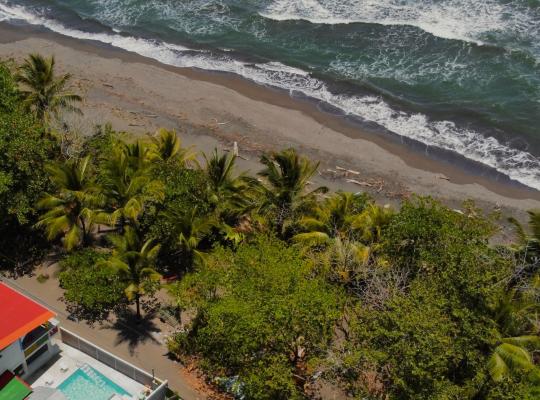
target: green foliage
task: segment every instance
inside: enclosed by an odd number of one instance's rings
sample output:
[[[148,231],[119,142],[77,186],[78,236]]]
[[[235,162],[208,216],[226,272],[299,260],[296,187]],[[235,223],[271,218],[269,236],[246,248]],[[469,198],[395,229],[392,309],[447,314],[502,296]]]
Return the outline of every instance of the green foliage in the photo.
[[[88,245],[97,211],[102,202],[99,189],[89,171],[89,156],[79,160],[71,160],[61,163],[51,163],[45,167],[57,190],[54,194],[47,193],[37,202],[37,206],[43,211],[36,226],[45,229],[48,240],[54,240],[62,236],[64,248],[69,251],[80,245]]]
[[[115,274],[124,286],[124,292],[128,301],[135,301],[137,317],[141,318],[140,304],[140,300],[143,295],[149,294],[153,294],[159,284],[160,275],[155,269],[155,260],[159,251],[160,246],[150,239],[143,240],[139,231],[128,225],[122,235],[110,235],[109,239],[113,245],[113,249],[112,256],[99,263],[98,267],[106,269]]]
[[[102,319],[112,310],[123,304],[125,284],[120,279],[118,275],[105,268],[101,268],[97,267],[108,255],[89,249],[85,249],[71,254],[64,258],[61,262],[62,271],[59,277],[61,287],[65,290],[64,298],[70,306],[70,310],[82,317],[89,319]]]
[[[302,365],[309,359],[323,352],[332,337],[332,325],[339,315],[340,299],[339,293],[320,278],[312,276],[310,265],[298,255],[297,251],[272,238],[262,236],[252,243],[241,245],[236,252],[221,248],[215,250],[205,265],[172,288],[172,292],[177,295],[182,305],[197,307],[197,317],[186,344],[184,352],[197,352],[203,355],[210,369],[228,374],[239,374],[241,379],[246,385],[246,391],[252,399],[289,398],[298,398],[300,392],[293,379],[293,373],[302,374]]]
[[[51,154],[55,148],[54,143],[42,137],[43,128],[35,121],[33,117],[24,111],[19,101],[13,78],[7,66],[0,63],[0,205],[0,220],[5,221],[13,217],[19,225],[31,222],[35,212],[34,204],[43,191],[48,188],[48,182],[47,175],[44,169],[44,164],[51,158]]]
[[[34,112],[36,118],[44,123],[50,122],[53,117],[57,118],[60,114],[60,111],[69,111],[81,114],[81,110],[73,105],[83,100],[79,95],[69,92],[66,88],[71,78],[71,74],[66,74],[59,77],[55,76],[55,61],[54,56],[48,59],[38,54],[31,54],[19,68],[19,72],[16,76],[16,80],[22,85],[21,93],[25,107]]]
[[[417,197],[404,202],[397,210],[375,204],[368,196],[341,192],[320,199],[326,188],[309,188],[318,165],[291,149],[262,155],[259,179],[236,173],[234,155],[213,152],[200,167],[192,150],[183,148],[176,132],[162,129],[149,139],[135,140],[104,125],[85,141],[80,158],[60,161],[59,147],[45,125],[61,111],[78,111],[72,106],[80,98],[66,90],[70,76],[54,76],[54,60],[32,54],[14,78],[6,64],[0,64],[0,266],[23,270],[47,251],[43,230],[51,241],[62,238],[65,249],[73,252],[62,260],[61,282],[69,309],[85,319],[98,320],[134,301],[140,317],[140,298],[154,294],[160,284],[160,272],[178,277],[168,288],[173,300],[188,320],[187,329],[169,338],[168,349],[178,356],[194,356],[209,374],[251,399],[302,399],[310,396],[312,378],[330,379],[352,396],[365,399],[432,399],[511,400],[540,398],[540,335],[539,300],[540,212],[530,211],[530,234],[514,220],[519,241],[510,247],[489,244],[498,227],[496,219],[465,203],[462,211],[449,209],[433,199]],[[95,243],[95,237],[105,247],[99,251],[80,248]],[[108,225],[108,243],[96,225]],[[272,233],[288,243],[260,233]]]
[[[43,165],[54,157],[55,144],[49,139],[42,137],[43,128],[33,117],[23,110],[13,77],[7,65],[0,62],[0,269],[22,272],[31,266],[41,258],[46,250],[46,245],[39,232],[33,231],[32,227],[36,217],[35,203],[43,191],[49,189],[49,180]]]

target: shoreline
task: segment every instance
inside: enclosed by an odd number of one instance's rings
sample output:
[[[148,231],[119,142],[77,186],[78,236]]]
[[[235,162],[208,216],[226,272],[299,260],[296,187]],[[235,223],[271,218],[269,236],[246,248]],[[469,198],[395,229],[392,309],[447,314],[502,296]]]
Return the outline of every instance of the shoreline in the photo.
[[[239,163],[241,168],[254,169],[255,165],[251,159],[261,151],[293,146],[312,159],[321,161],[322,176],[318,180],[334,189],[357,191],[367,189],[377,199],[396,200],[369,187],[369,182],[383,180],[389,188],[385,194],[396,194],[398,190],[436,197],[451,205],[455,205],[468,198],[475,200],[481,208],[488,209],[495,205],[511,212],[540,207],[540,192],[514,181],[490,168],[443,150],[426,153],[429,147],[367,127],[340,115],[321,110],[320,103],[307,99],[294,98],[283,90],[262,86],[234,74],[175,67],[106,44],[63,36],[41,27],[0,22],[0,57],[20,59],[33,51],[56,55],[60,70],[72,73],[80,88],[86,91],[86,105],[92,109],[89,118],[101,123],[110,120],[116,129],[133,131],[138,133],[151,132],[159,125],[184,131],[183,140],[203,151],[219,144],[229,146],[235,141],[239,142],[241,153],[247,152],[251,160]],[[361,178],[340,176],[327,170],[336,171],[336,166],[361,172]],[[346,181],[349,177],[367,184],[362,186]],[[139,123],[131,120],[143,118]],[[140,117],[151,114],[152,118]]]

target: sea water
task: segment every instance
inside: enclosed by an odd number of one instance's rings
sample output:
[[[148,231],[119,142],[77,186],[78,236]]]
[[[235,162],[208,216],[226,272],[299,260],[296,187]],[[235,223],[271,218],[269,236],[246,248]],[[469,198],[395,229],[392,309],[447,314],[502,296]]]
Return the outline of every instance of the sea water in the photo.
[[[0,0],[0,21],[19,21],[42,26],[64,35],[99,41],[143,55],[171,65],[235,73],[260,84],[281,88],[296,96],[306,96],[329,105],[345,114],[426,146],[426,150],[442,148],[486,165],[528,186],[540,189],[540,0],[157,0]]]

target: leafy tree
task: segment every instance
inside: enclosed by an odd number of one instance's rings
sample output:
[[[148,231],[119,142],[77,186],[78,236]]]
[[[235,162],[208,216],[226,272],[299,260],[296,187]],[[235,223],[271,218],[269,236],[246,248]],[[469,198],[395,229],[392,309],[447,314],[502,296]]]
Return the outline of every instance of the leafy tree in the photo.
[[[240,380],[245,383],[245,391],[251,399],[274,399],[301,398],[302,386],[309,373],[307,369],[308,361],[324,352],[332,336],[332,326],[339,315],[340,299],[339,292],[325,283],[323,279],[312,276],[309,263],[302,259],[296,250],[275,239],[263,236],[256,239],[253,243],[240,245],[236,252],[220,248],[213,252],[207,263],[172,287],[171,291],[181,305],[196,307],[197,316],[187,337],[178,337],[185,353],[196,352],[204,357],[206,366],[214,372],[240,376]]]
[[[512,276],[513,262],[509,255],[489,247],[489,239],[494,231],[493,223],[468,204],[464,214],[453,211],[430,199],[418,198],[405,203],[382,232],[381,256],[387,261],[383,269],[403,277],[401,281],[383,285],[370,281],[370,275],[363,281],[367,290],[360,292],[361,302],[349,324],[348,335],[350,341],[346,347],[354,356],[349,355],[343,359],[351,381],[355,378],[359,393],[366,393],[368,385],[362,382],[362,370],[371,368],[378,374],[380,381],[385,382],[385,392],[392,398],[438,399],[443,398],[474,398],[484,392],[489,393],[487,364],[490,351],[500,343],[498,324],[494,317],[495,306],[505,290],[500,283]],[[376,290],[378,295],[385,295],[382,301],[373,304],[370,290]]]
[[[45,228],[49,240],[53,240],[63,235],[63,245],[69,251],[80,244],[85,245],[89,242],[97,207],[102,201],[99,191],[88,171],[89,157],[79,160],[70,160],[63,163],[54,163],[45,167],[58,190],[56,194],[47,194],[37,203],[37,207],[46,211],[41,215],[36,226]]]
[[[141,296],[153,292],[159,282],[160,276],[155,269],[155,260],[159,251],[159,245],[155,244],[153,240],[143,240],[138,232],[133,228],[128,226],[122,235],[110,235],[110,240],[113,245],[113,252],[111,257],[101,263],[101,266],[108,268],[118,274],[120,280],[124,285],[124,291],[126,296],[129,301],[135,301],[137,318],[141,319],[140,304]]]
[[[57,77],[55,74],[55,60],[53,55],[49,60],[38,54],[31,54],[20,67],[16,79],[22,86],[21,93],[24,98],[24,104],[35,113],[36,117],[41,121],[45,122],[49,122],[52,116],[58,117],[59,113],[64,110],[77,113],[82,113],[74,104],[82,101],[80,96],[65,89],[71,78],[71,74],[67,74]]]
[[[43,128],[35,118],[24,110],[15,82],[8,65],[0,62],[0,268],[19,273],[33,266],[46,252],[47,244],[43,239],[41,234],[33,229],[37,214],[35,203],[45,190],[49,190],[50,184],[44,165],[55,157],[56,144],[48,138],[42,138]]]
[[[108,254],[89,249],[85,249],[69,255],[61,261],[62,271],[59,276],[60,286],[65,290],[64,298],[73,313],[88,320],[101,320],[107,317],[110,311],[114,310],[124,303],[124,291],[125,285],[113,271],[105,268],[100,268],[96,266],[105,259]]]

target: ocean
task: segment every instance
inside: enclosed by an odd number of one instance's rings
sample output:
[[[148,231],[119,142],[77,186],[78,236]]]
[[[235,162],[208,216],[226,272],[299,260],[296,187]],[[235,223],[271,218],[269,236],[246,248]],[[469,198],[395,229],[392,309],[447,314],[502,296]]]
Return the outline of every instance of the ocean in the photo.
[[[492,168],[514,180],[540,190],[540,0],[28,0],[12,1],[0,0],[0,21],[22,22],[43,26],[58,33],[77,38],[94,40],[143,55],[169,65],[235,73],[259,84],[287,90],[293,97],[308,97],[325,106],[389,133],[410,139],[425,146],[426,150],[443,149]]]

